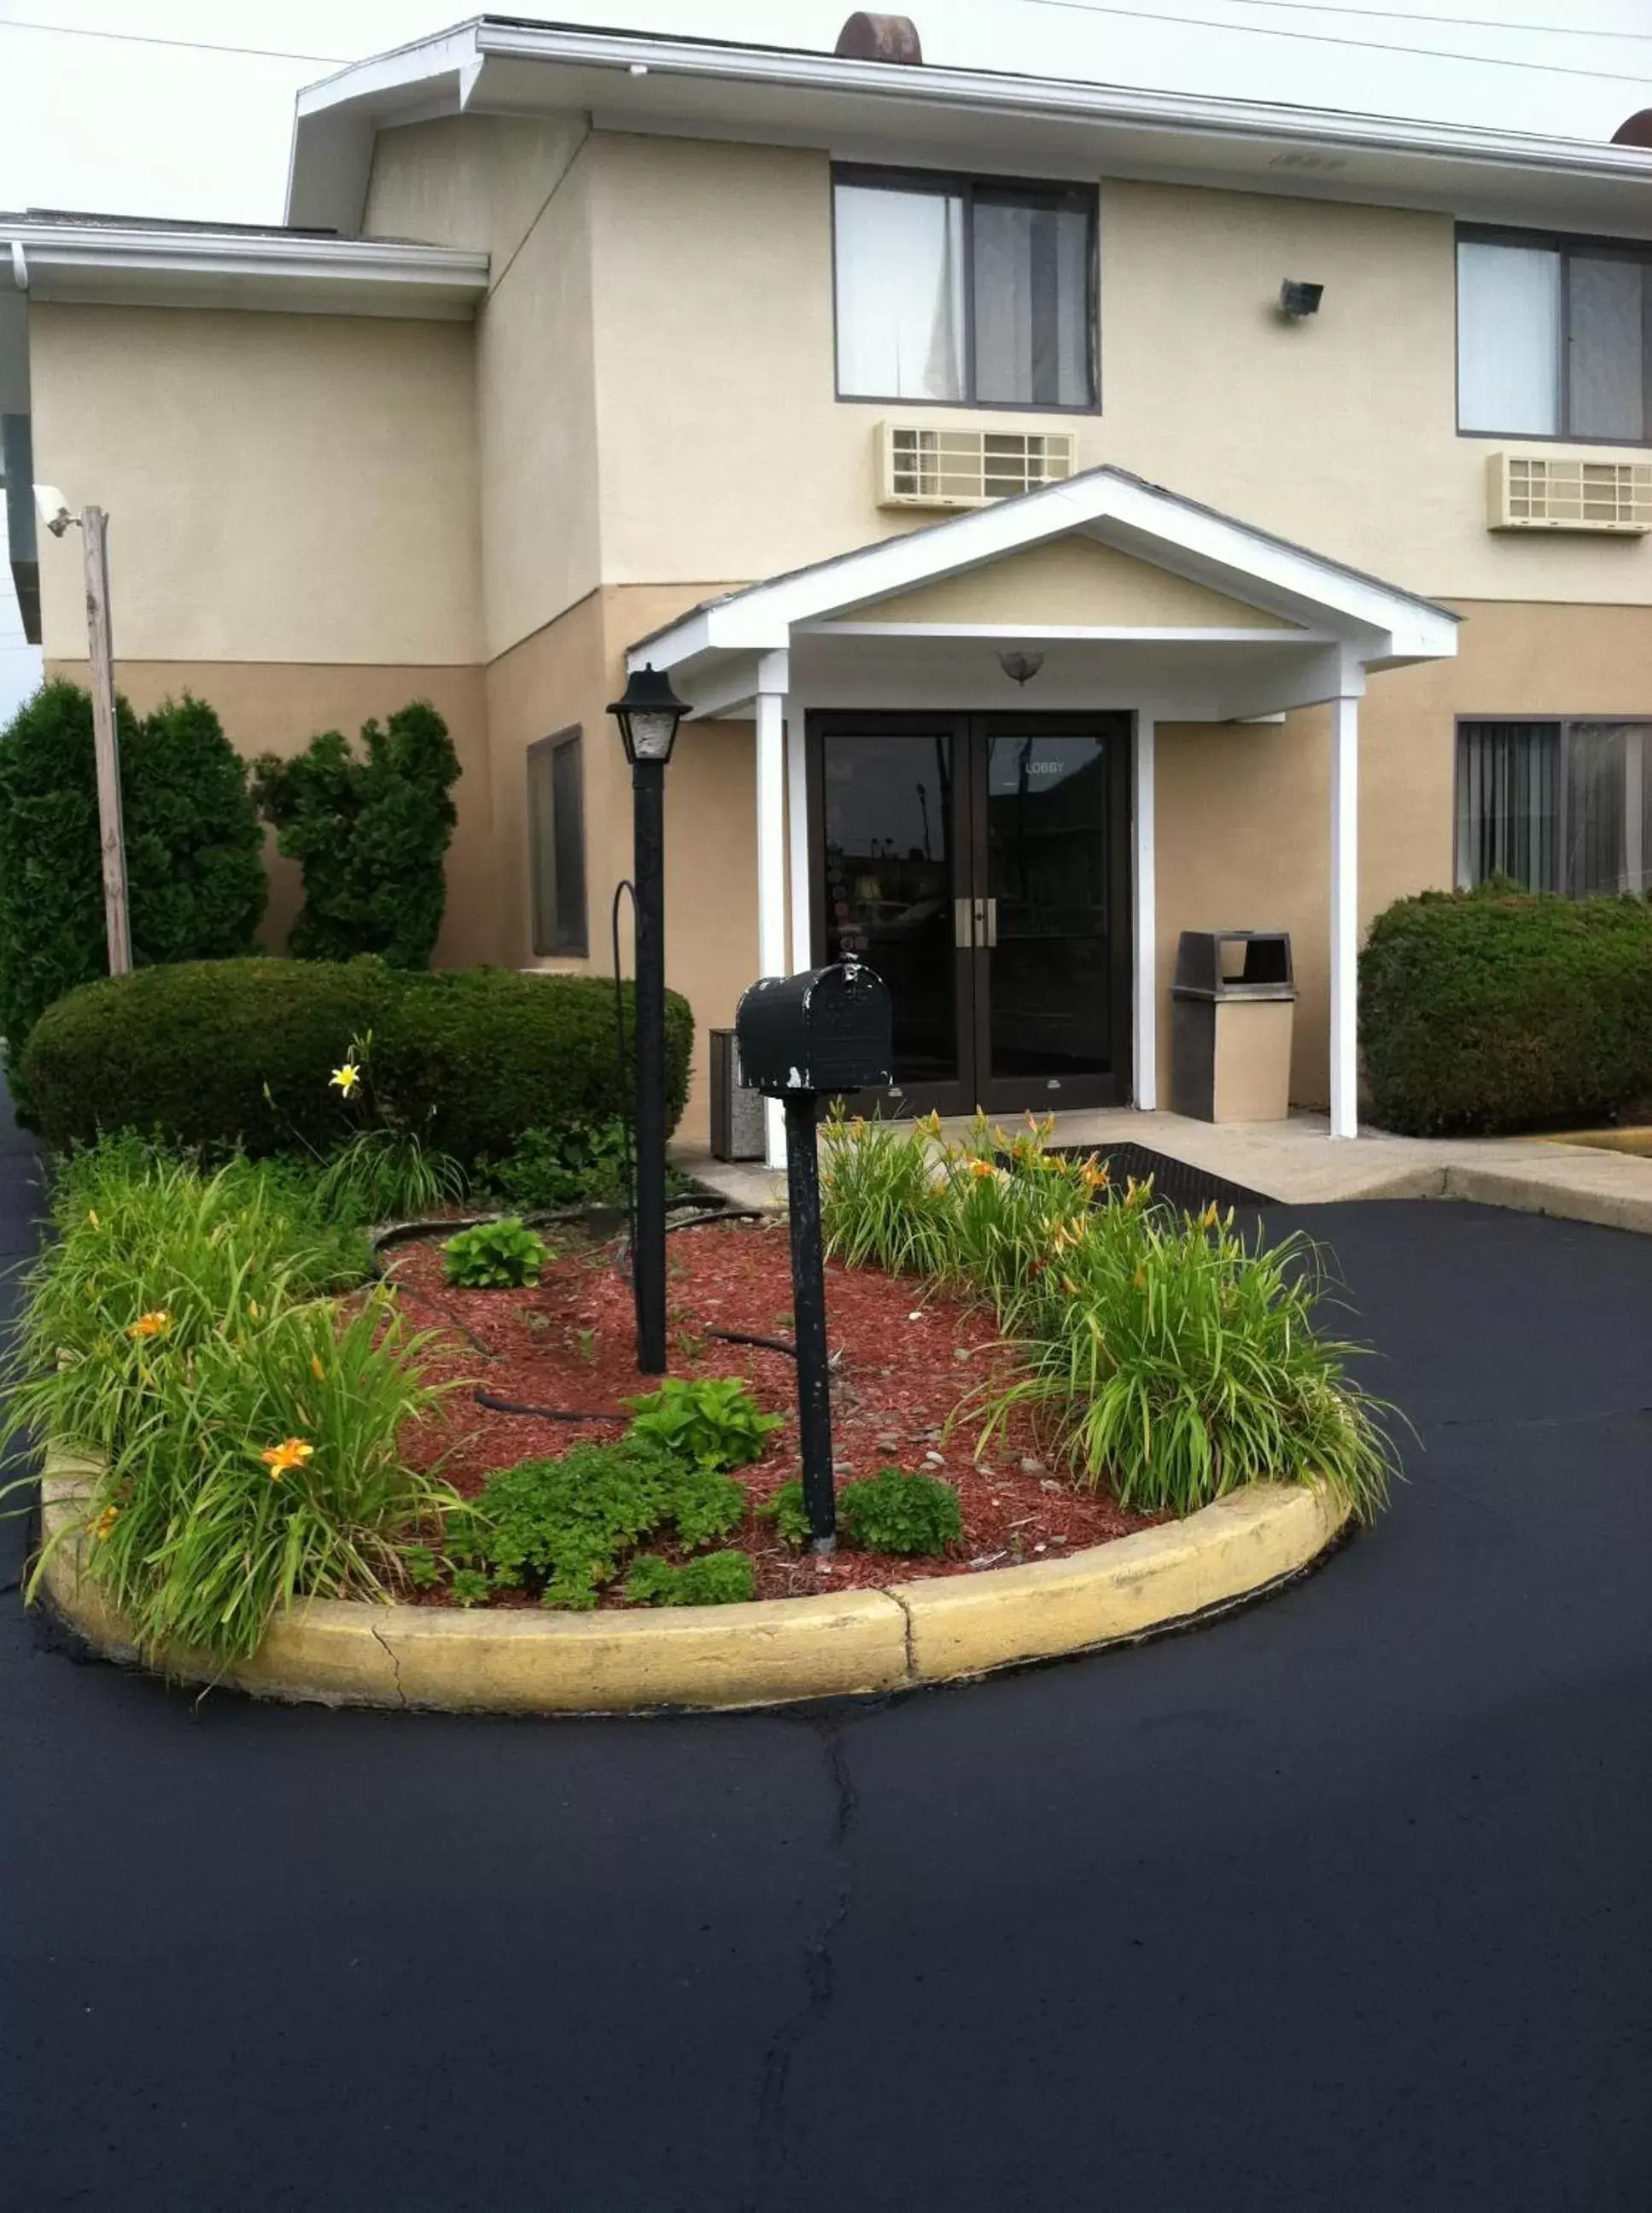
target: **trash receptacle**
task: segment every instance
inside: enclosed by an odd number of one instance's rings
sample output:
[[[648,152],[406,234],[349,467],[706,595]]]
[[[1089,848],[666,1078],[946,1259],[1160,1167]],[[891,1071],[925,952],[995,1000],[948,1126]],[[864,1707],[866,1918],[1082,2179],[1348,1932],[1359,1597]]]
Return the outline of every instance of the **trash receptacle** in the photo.
[[[1173,985],[1172,1106],[1175,1113],[1213,1122],[1281,1120],[1287,1117],[1295,997],[1289,935],[1283,931],[1182,932]]]
[[[764,1159],[765,1151],[765,1102],[758,1092],[743,1088],[735,1032],[732,1029],[712,1029],[709,1034],[710,1052],[710,1143],[713,1157],[724,1161]]]

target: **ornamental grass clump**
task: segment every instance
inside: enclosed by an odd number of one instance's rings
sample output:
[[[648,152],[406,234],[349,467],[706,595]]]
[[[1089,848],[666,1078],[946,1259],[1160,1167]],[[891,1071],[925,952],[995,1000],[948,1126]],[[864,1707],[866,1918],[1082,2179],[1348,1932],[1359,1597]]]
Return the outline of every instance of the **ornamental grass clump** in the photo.
[[[69,1164],[55,1196],[56,1241],[33,1272],[0,1442],[29,1431],[96,1464],[82,1521],[64,1533],[87,1536],[87,1568],[150,1655],[187,1646],[225,1663],[252,1652],[275,1612],[313,1595],[381,1596],[400,1578],[399,1545],[462,1504],[443,1483],[406,1465],[400,1435],[433,1410],[440,1393],[422,1381],[424,1338],[406,1335],[391,1293],[375,1286],[349,1308],[329,1293],[361,1275],[366,1247],[330,1229],[306,1206],[303,1185],[281,1167],[235,1161],[214,1175],[122,1140]]]
[[[826,1126],[823,1208],[829,1252],[850,1264],[898,1266],[989,1297],[1018,1356],[1018,1374],[972,1401],[991,1439],[1016,1409],[1027,1409],[1076,1480],[1133,1509],[1188,1513],[1252,1481],[1324,1481],[1364,1518],[1384,1503],[1395,1461],[1383,1406],[1349,1380],[1346,1364],[1364,1348],[1316,1332],[1314,1320],[1328,1283],[1319,1249],[1298,1235],[1271,1245],[1247,1239],[1212,1207],[1192,1217],[1156,1202],[1149,1182],[1113,1188],[1103,1161],[1062,1159],[1047,1149],[1051,1125],[1033,1120],[1014,1139],[978,1117],[964,1140],[943,1143],[934,1119],[900,1129],[835,1119]]]

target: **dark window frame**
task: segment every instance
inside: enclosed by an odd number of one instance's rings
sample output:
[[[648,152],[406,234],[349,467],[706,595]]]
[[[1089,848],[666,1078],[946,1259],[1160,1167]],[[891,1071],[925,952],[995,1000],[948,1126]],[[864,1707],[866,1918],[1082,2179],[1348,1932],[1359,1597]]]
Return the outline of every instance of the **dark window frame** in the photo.
[[[1482,711],[1455,716],[1453,728],[1452,882],[1454,888],[1473,888],[1462,883],[1460,835],[1462,814],[1463,734],[1478,728],[1515,726],[1555,730],[1558,734],[1556,761],[1556,853],[1558,868],[1564,875],[1569,854],[1571,731],[1577,727],[1610,726],[1652,732],[1652,714],[1606,712],[1561,714],[1521,710],[1501,714]],[[1568,899],[1612,895],[1578,893],[1560,885],[1552,894]],[[1643,774],[1652,765],[1644,737],[1643,741]],[[1652,896],[1652,886],[1647,893],[1625,895]]]
[[[1559,400],[1563,421],[1570,423],[1571,394],[1571,354],[1570,260],[1573,254],[1592,259],[1619,259],[1635,262],[1645,268],[1652,283],[1652,241],[1480,224],[1458,224],[1454,246],[1454,419],[1459,437],[1537,442],[1559,445],[1620,447],[1635,452],[1652,449],[1652,346],[1649,346],[1644,361],[1647,434],[1640,438],[1625,438],[1563,429],[1555,432],[1468,428],[1461,423],[1461,294],[1459,250],[1463,244],[1499,244],[1558,253],[1561,258],[1559,363]]]
[[[567,727],[528,746],[527,756],[530,939],[534,957],[589,957],[589,929],[582,724]],[[552,893],[550,915],[543,913],[540,811],[533,789],[534,776],[540,771],[551,778],[551,802],[553,820],[556,808],[555,763],[557,753],[572,748],[578,788],[578,845],[580,857],[579,921],[576,933],[562,937],[553,826],[548,862]]]
[[[1100,332],[1100,192],[1097,185],[847,162],[832,164],[831,176],[833,392],[838,403],[891,407],[951,408],[1002,413],[1098,417],[1102,412]],[[837,195],[838,185],[962,198],[964,204],[963,302],[964,397],[952,399],[845,392],[841,388],[838,336],[842,310],[838,277]],[[974,206],[977,194],[1082,211],[1088,223],[1086,332],[1090,399],[1082,403],[987,400],[976,398]]]

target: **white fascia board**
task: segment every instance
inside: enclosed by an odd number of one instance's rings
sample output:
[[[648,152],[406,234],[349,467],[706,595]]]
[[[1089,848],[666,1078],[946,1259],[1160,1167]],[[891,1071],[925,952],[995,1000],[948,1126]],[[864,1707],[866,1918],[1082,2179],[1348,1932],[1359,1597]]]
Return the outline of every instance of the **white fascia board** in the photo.
[[[35,296],[43,300],[124,303],[217,304],[415,316],[467,317],[487,287],[488,255],[466,249],[303,235],[282,236],[149,227],[27,222],[6,225],[3,237],[23,247]]]
[[[1328,631],[1253,626],[1178,626],[881,622],[829,620],[797,625],[797,635],[833,637],[989,639],[997,642],[1070,642],[1082,643],[1219,644],[1271,646],[1342,643]]]
[[[1497,130],[996,72],[845,60],[835,56],[627,34],[502,22],[483,18],[472,28],[480,56],[628,70],[639,64],[650,73],[766,84],[999,113],[1163,126],[1232,137],[1466,158],[1519,168],[1545,168],[1572,175],[1648,180],[1647,156],[1633,149]]]

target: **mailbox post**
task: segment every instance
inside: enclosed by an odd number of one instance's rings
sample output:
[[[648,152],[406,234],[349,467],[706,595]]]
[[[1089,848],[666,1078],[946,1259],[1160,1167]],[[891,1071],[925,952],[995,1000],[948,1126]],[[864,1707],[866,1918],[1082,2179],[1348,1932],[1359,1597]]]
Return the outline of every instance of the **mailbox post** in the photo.
[[[785,1122],[802,1486],[813,1552],[826,1554],[836,1549],[836,1525],[816,1124],[819,1099],[891,1082],[891,1004],[887,987],[873,972],[851,960],[789,978],[763,979],[748,987],[738,1006],[735,1027],[744,1086],[782,1101]]]

